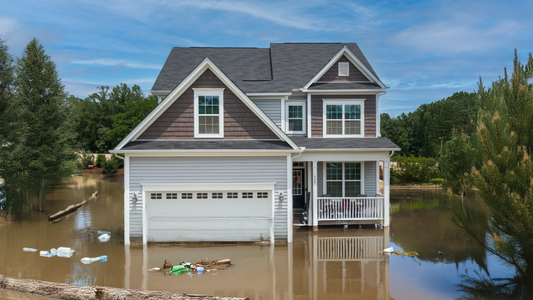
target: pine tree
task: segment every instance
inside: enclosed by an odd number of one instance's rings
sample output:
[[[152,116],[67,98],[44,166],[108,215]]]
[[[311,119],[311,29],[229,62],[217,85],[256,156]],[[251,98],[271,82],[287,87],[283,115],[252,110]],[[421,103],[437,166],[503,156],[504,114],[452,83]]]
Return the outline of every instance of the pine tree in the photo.
[[[491,88],[485,88],[481,80],[479,84],[480,107],[477,137],[480,142],[481,168],[474,167],[469,175],[481,198],[487,204],[487,211],[477,210],[457,199],[451,201],[455,222],[470,233],[491,252],[516,268],[517,274],[514,283],[526,284],[530,287],[533,280],[533,165],[531,157],[533,150],[533,86],[528,82],[533,76],[533,59],[530,53],[528,64],[524,65],[519,62],[515,51],[514,70],[510,79],[505,71],[505,77],[493,82]],[[475,233],[478,228],[483,228],[488,235]]]
[[[24,124],[21,144],[24,154],[21,163],[26,169],[28,173],[28,179],[31,183],[31,193],[38,197],[39,211],[44,211],[45,207],[46,194],[73,172],[75,156],[71,146],[73,136],[69,124],[69,109],[65,93],[54,64],[36,39],[33,39],[27,46],[22,56],[17,62],[17,96],[20,101],[22,110],[21,119]]]

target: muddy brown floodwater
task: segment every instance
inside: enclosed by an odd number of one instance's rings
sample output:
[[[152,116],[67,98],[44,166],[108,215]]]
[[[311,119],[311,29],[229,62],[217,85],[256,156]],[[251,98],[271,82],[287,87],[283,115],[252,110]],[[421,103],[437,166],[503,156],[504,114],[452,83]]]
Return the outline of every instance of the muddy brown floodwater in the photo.
[[[511,276],[514,272],[489,255],[451,222],[444,198],[439,190],[391,190],[391,225],[389,230],[348,228],[322,228],[317,232],[295,227],[293,244],[156,245],[124,247],[123,242],[123,177],[103,178],[99,175],[86,175],[71,178],[65,185],[48,196],[47,213],[36,213],[25,221],[15,222],[0,230],[0,274],[12,277],[34,279],[81,285],[95,285],[125,288],[156,290],[223,296],[246,296],[252,299],[385,299],[455,299],[464,295],[457,288],[463,274],[488,273],[494,277]],[[233,264],[229,269],[195,274],[169,275],[157,272],[148,272],[149,268],[162,266],[164,259],[176,264],[183,261],[194,262],[205,258],[214,259],[231,258]],[[90,197],[94,191],[99,191],[98,199],[82,207],[68,218],[54,224],[48,223],[47,216]],[[40,257],[38,253],[22,252],[23,246],[45,250],[61,247],[70,247],[76,251],[71,258]],[[397,250],[415,251],[420,254],[416,258],[388,256],[378,252],[391,245]],[[0,290],[0,299],[46,299],[40,297]],[[107,255],[109,261],[83,265],[80,258]],[[98,230],[111,231],[111,241],[101,243],[96,236]]]

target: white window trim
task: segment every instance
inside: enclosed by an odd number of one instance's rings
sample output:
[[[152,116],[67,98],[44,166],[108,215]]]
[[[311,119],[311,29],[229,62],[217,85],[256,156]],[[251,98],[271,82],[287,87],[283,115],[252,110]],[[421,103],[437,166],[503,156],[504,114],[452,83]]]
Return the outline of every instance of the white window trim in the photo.
[[[303,100],[301,101],[285,101],[285,126],[284,126],[286,134],[300,134],[305,135],[307,132],[307,110],[306,112],[307,101]],[[302,106],[302,130],[300,131],[290,131],[289,128],[289,106],[296,106],[298,105]]]
[[[349,76],[349,71],[350,67],[348,62],[339,62],[338,65],[338,76],[343,77],[345,77]],[[347,73],[345,74],[341,74],[341,65],[344,66],[346,66]]]
[[[322,115],[323,123],[323,137],[330,138],[358,137],[364,137],[365,121],[364,116],[364,103],[365,99],[323,99],[323,117]],[[361,105],[361,134],[348,135],[344,134],[345,126],[344,105]],[[328,135],[327,130],[326,107],[328,105],[342,105],[343,108],[342,121],[343,134],[339,135]]]
[[[224,101],[223,94],[224,88],[193,88],[194,92],[194,138],[224,138]],[[199,96],[219,96],[219,134],[199,134],[199,113],[198,108],[199,100]]]
[[[342,163],[342,169],[343,169],[342,173],[343,195],[342,197],[345,197],[345,174],[344,170],[345,166],[345,163],[360,163],[361,173],[361,180],[360,178],[361,185],[360,194],[365,194],[364,183],[365,178],[364,175],[365,174],[364,170],[364,161],[348,161],[344,162],[334,161],[324,161],[322,170],[323,174],[322,180],[323,184],[323,194],[327,194],[327,163]],[[358,181],[356,180],[350,180],[353,181]]]

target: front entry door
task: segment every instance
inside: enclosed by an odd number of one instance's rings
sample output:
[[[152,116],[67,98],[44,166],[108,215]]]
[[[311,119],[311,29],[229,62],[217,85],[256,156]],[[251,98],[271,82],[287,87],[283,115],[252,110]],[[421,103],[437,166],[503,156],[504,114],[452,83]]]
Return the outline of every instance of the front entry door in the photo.
[[[293,169],[292,181],[293,185],[292,196],[293,194],[293,208],[303,208],[305,204],[305,191],[306,193],[305,184],[305,174],[304,169]]]

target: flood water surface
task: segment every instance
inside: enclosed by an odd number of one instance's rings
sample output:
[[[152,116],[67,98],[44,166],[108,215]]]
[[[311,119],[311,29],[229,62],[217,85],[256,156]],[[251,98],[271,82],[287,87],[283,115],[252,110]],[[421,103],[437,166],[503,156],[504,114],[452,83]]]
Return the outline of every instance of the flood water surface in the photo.
[[[0,274],[17,278],[33,279],[82,285],[94,285],[136,289],[163,290],[184,293],[247,297],[254,299],[452,299],[464,296],[456,286],[462,282],[462,275],[489,274],[493,277],[513,276],[512,270],[502,265],[471,240],[466,234],[451,223],[449,213],[440,191],[408,190],[391,190],[391,225],[389,230],[370,228],[321,228],[319,232],[295,227],[293,244],[222,244],[214,245],[198,244],[188,245],[180,244],[124,247],[123,242],[123,177],[103,178],[99,175],[85,175],[72,178],[65,186],[48,195],[46,213],[36,214],[31,220],[16,222],[0,230]],[[171,275],[159,272],[149,272],[148,268],[161,267],[165,260],[175,263],[199,261],[205,259],[233,259],[229,269],[193,274]],[[95,190],[99,192],[98,199],[83,206],[69,217],[56,223],[48,223],[47,216],[90,197]],[[38,253],[22,252],[23,246],[45,250],[61,247],[70,247],[76,251],[71,258],[51,257],[40,257]],[[395,250],[414,251],[420,253],[416,258],[388,256],[378,251],[393,245]],[[0,290],[0,299],[41,299]],[[86,265],[80,262],[80,258],[107,255],[108,261]],[[101,243],[96,236],[98,230],[111,231],[111,241]]]

